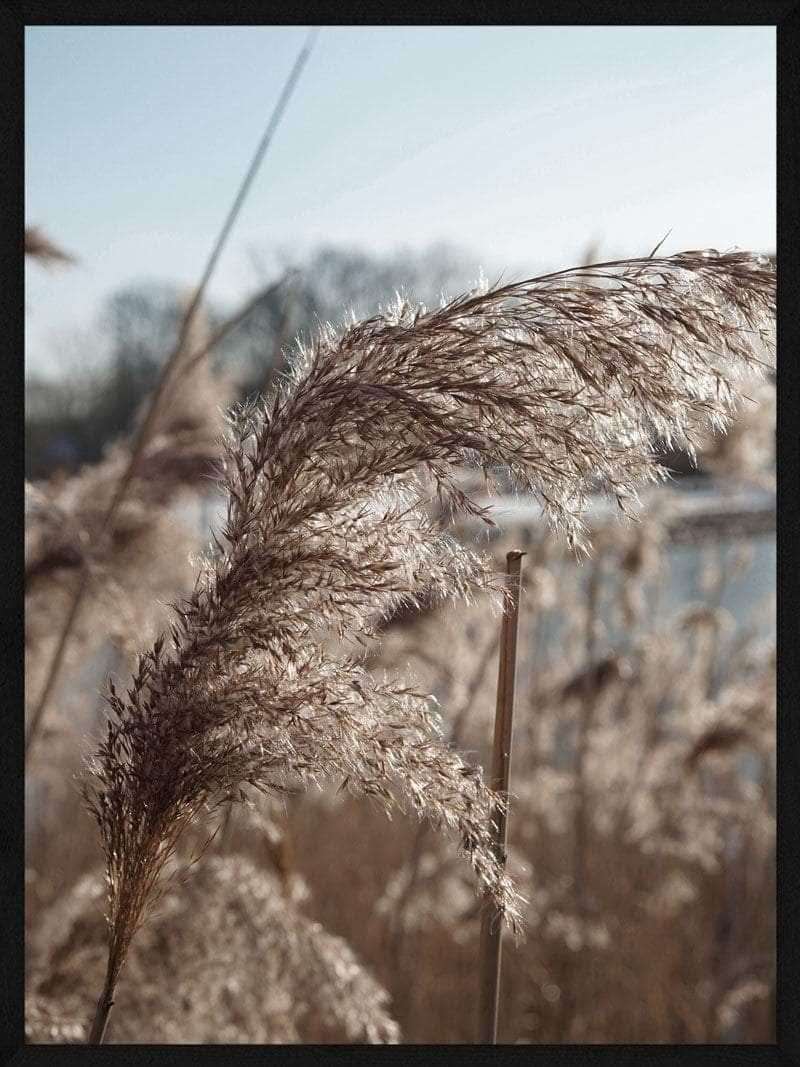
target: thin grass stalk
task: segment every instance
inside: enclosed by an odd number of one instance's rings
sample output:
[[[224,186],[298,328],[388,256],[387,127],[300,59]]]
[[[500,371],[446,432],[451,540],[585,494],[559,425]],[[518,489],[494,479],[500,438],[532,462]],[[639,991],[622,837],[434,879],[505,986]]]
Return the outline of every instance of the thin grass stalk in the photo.
[[[163,367],[146,413],[134,441],[129,462],[121,477],[100,525],[98,537],[101,541],[114,519],[129,489],[154,430],[162,399],[183,350],[196,314],[230,233],[310,53],[317,32],[315,28],[309,35],[292,68],[254,156],[230,208],[191,300],[184,314],[177,341]],[[85,562],[79,572],[76,588],[61,630],[42,691],[33,712],[25,743],[26,762],[34,742],[40,733],[42,721],[59,676],[67,646],[88,586],[89,572]]]
[[[181,363],[178,369],[176,381],[178,381],[191,371],[196,365],[212,351],[266,299],[276,293],[293,274],[287,272],[276,281],[261,289],[236,312],[227,319],[202,347]]]
[[[276,367],[280,366],[283,348],[290,336],[290,324],[299,292],[302,275],[300,271],[295,271],[291,276],[291,282],[285,300],[273,350],[265,370],[262,392],[266,392],[272,384]]]
[[[507,857],[508,799],[516,670],[516,656],[521,586],[522,551],[512,550],[506,555],[506,584],[507,598],[502,619],[496,708],[490,788],[503,798],[503,803],[495,806],[493,851],[501,868],[505,869]],[[484,903],[480,941],[479,976],[479,1044],[497,1044],[497,1035],[503,929],[502,916],[493,902],[487,898]]]

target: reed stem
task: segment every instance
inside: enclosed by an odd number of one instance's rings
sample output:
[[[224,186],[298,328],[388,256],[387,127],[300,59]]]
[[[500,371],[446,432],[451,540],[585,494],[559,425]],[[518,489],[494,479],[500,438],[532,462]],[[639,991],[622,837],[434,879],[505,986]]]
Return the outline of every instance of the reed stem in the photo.
[[[87,1042],[90,1046],[103,1044],[110,1013],[114,1002],[113,998],[115,986],[113,982],[107,978],[101,995],[99,999]]]
[[[501,868],[505,868],[507,855],[508,797],[516,668],[516,655],[521,585],[522,551],[512,550],[506,556],[506,588],[508,596],[502,617],[495,723],[490,788],[505,797],[505,805],[495,808],[493,816],[494,828],[493,850]],[[480,939],[478,1041],[483,1044],[497,1044],[497,1034],[503,926],[502,916],[493,902],[487,897],[483,911]]]

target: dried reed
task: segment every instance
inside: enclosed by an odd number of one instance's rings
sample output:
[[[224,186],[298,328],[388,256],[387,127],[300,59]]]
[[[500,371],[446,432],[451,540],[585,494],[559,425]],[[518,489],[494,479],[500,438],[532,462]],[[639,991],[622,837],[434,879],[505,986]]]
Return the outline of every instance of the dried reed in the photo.
[[[490,785],[495,792],[507,798],[509,793],[510,767],[513,727],[513,715],[516,680],[516,658],[521,590],[521,561],[525,553],[513,549],[506,555],[506,582],[508,601],[502,620],[491,776]],[[482,916],[479,967],[478,1031],[480,1043],[495,1044],[497,1040],[502,944],[502,917],[490,903]],[[508,837],[506,804],[493,814],[494,832],[493,849],[499,865],[505,870]]]
[[[438,720],[425,696],[397,680],[372,678],[359,664],[352,643],[367,640],[399,605],[468,595],[470,589],[495,585],[490,564],[447,537],[425,514],[424,501],[433,490],[451,507],[493,521],[457,484],[454,467],[477,459],[486,475],[500,465],[541,501],[552,522],[578,545],[588,487],[603,487],[626,509],[637,485],[660,476],[651,446],[656,439],[691,444],[707,423],[722,427],[734,404],[737,376],[758,366],[770,348],[775,276],[767,261],[751,254],[695,253],[594,265],[462,297],[430,313],[401,301],[390,312],[351,326],[338,337],[327,327],[310,347],[302,347],[290,375],[267,400],[243,408],[233,419],[221,481],[228,495],[227,521],[190,597],[177,606],[169,644],[163,636],[141,660],[126,698],[109,682],[110,721],[84,790],[99,827],[109,878],[110,936],[107,974],[90,1040],[100,1041],[127,950],[184,831],[202,812],[243,796],[246,789],[290,789],[331,776],[380,800],[387,809],[404,802],[436,824],[457,829],[482,887],[513,926],[519,919],[517,892],[492,851],[491,811],[500,798],[438,737]]]

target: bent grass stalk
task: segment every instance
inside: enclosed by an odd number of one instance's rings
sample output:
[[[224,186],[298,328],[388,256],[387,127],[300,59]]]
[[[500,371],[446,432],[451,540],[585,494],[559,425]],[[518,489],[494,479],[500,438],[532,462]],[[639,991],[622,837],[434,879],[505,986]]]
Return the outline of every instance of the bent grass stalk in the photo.
[[[398,678],[375,678],[363,668],[362,647],[398,609],[433,604],[498,585],[491,564],[452,539],[426,509],[433,494],[454,511],[494,520],[458,483],[458,468],[478,464],[487,479],[501,467],[540,501],[553,526],[579,547],[590,489],[605,489],[626,512],[640,485],[664,476],[653,451],[657,440],[692,446],[709,425],[722,428],[736,405],[738,378],[761,366],[772,344],[775,274],[767,259],[747,253],[691,253],[587,266],[466,295],[430,312],[404,302],[337,335],[325,327],[268,397],[240,409],[233,418],[221,476],[229,507],[213,553],[202,564],[193,594],[175,606],[175,625],[141,659],[126,697],[109,684],[107,732],[83,788],[100,830],[109,883],[109,948],[107,976],[93,1033],[101,1036],[126,953],[185,831],[202,816],[253,791],[292,790],[326,779],[379,799],[388,812],[400,806],[460,835],[482,891],[513,928],[520,926],[522,901],[495,853],[491,822],[499,797],[442,739],[440,722],[427,697]]]

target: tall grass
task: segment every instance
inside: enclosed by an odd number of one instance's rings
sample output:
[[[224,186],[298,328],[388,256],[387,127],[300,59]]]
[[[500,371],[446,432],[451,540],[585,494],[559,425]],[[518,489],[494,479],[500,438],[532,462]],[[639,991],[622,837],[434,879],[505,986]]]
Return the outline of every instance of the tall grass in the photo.
[[[449,749],[428,699],[397,677],[377,678],[363,668],[358,648],[377,634],[381,621],[404,606],[426,605],[495,585],[492,563],[459,545],[429,518],[424,503],[434,493],[449,509],[493,520],[459,484],[457,467],[476,463],[487,478],[500,467],[540,501],[555,528],[575,546],[584,543],[582,517],[590,488],[605,489],[627,512],[639,486],[663,475],[652,450],[657,442],[693,447],[707,427],[723,428],[736,405],[738,379],[766,364],[770,352],[775,278],[768,260],[748,254],[693,253],[592,265],[462,297],[432,312],[400,302],[386,314],[352,325],[340,335],[326,331],[299,352],[290,376],[265,401],[241,409],[232,422],[221,479],[228,498],[227,520],[190,596],[176,605],[173,625],[141,659],[127,695],[108,685],[109,725],[84,787],[106,855],[109,890],[109,960],[90,1040],[101,1040],[125,957],[183,837],[194,823],[252,791],[290,791],[327,778],[374,797],[388,810],[404,806],[459,834],[479,882],[514,927],[524,902],[492,853],[490,814],[498,799],[485,785],[480,771]]]
[[[526,941],[505,954],[499,1040],[710,1043],[775,1040],[771,1000],[774,977],[774,646],[740,613],[738,632],[723,605],[747,577],[745,554],[727,549],[722,567],[713,546],[692,551],[708,562],[690,594],[699,600],[671,614],[663,601],[675,576],[664,559],[666,527],[651,519],[639,525],[591,529],[602,581],[595,603],[598,661],[586,665],[587,575],[552,538],[529,537],[516,720],[510,866],[525,896]],[[183,884],[170,882],[161,904],[134,941],[109,1031],[110,1041],[157,1042],[371,1041],[346,1029],[342,1014],[320,1030],[315,1023],[318,971],[298,959],[299,979],[283,973],[270,993],[263,978],[276,933],[254,932],[233,900],[230,880],[217,884],[218,857],[239,873],[241,857],[256,867],[278,907],[290,907],[284,920],[268,911],[268,921],[290,930],[303,915],[346,942],[361,965],[392,998],[382,1003],[409,1042],[471,1042],[474,1036],[479,912],[470,873],[447,840],[412,820],[396,819],[389,834],[383,817],[357,798],[314,790],[285,800],[263,798],[238,810],[224,851],[218,839]],[[102,876],[90,855],[55,848],[79,813],[49,803],[58,829],[29,853],[28,1039],[59,1042],[83,1039],[106,963]],[[395,617],[369,665],[373,672],[415,669],[419,688],[435,693],[442,705],[444,734],[483,763],[487,759],[496,676],[497,626],[480,600],[471,606]],[[593,680],[595,707],[584,763],[589,829],[586,857],[586,916],[576,914],[572,844],[577,790],[574,745],[586,678]],[[50,739],[41,750],[62,779],[67,747]],[[237,900],[246,905],[252,889],[245,877]],[[304,981],[303,994],[293,995],[285,982]],[[508,539],[492,551],[498,567]],[[347,1013],[347,985],[336,999]]]

